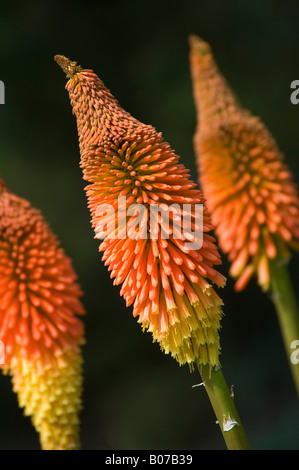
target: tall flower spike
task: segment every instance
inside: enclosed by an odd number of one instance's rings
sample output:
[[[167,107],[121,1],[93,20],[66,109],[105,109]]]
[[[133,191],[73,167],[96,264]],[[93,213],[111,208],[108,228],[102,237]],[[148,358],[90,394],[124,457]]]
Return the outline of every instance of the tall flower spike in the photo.
[[[133,304],[133,313],[144,329],[150,331],[165,353],[169,353],[181,364],[188,363],[192,369],[194,363],[215,365],[219,364],[219,331],[222,302],[208,281],[222,287],[226,279],[212,267],[222,263],[213,239],[208,233],[212,228],[209,215],[204,207],[202,216],[195,216],[195,206],[204,203],[203,195],[189,178],[188,171],[179,162],[179,158],[152,126],[143,124],[121,108],[117,101],[92,70],[84,70],[61,55],[54,58],[70,79],[66,86],[77,122],[82,167],[85,180],[91,183],[86,189],[94,229],[98,238],[104,238],[99,248],[116,286],[122,284],[121,292],[128,306]],[[191,230],[201,223],[203,228],[203,242],[201,247],[191,248],[186,242],[194,240],[181,231],[179,221],[189,212]],[[162,212],[156,215],[156,229],[150,229],[150,218],[157,205]],[[137,211],[131,208],[139,204]],[[109,209],[104,211],[105,203]],[[169,226],[164,222],[169,219]]]
[[[220,248],[229,256],[231,276],[237,279],[235,289],[239,291],[245,288],[252,275],[256,273],[259,284],[264,291],[270,289],[277,314],[289,364],[297,390],[299,395],[299,368],[291,359],[290,350],[299,336],[299,325],[298,308],[285,262],[289,256],[289,247],[299,249],[299,201],[297,188],[293,182],[291,173],[285,163],[276,143],[263,123],[249,112],[241,107],[216,65],[209,45],[194,35],[190,40],[190,60],[195,100],[198,114],[198,123],[194,139],[201,184],[212,218]]]
[[[283,157],[268,130],[259,119],[241,107],[218,69],[209,45],[198,37],[192,36],[190,40],[190,61],[195,101],[198,115],[198,122],[194,140],[201,185],[221,249],[226,253],[231,264],[230,275],[238,280],[235,285],[236,290],[242,290],[255,272],[262,290],[267,290],[270,285],[269,260],[287,258],[289,245],[299,249],[299,198],[289,170],[283,161]]]
[[[150,331],[165,353],[169,353],[181,364],[188,363],[192,371],[194,363],[199,366],[202,379],[219,423],[225,441],[229,449],[248,449],[249,445],[234,402],[225,381],[219,364],[219,333],[222,302],[208,281],[222,287],[226,279],[213,268],[221,262],[214,240],[208,233],[212,228],[209,215],[205,207],[201,213],[196,210],[204,201],[201,193],[189,178],[188,171],[179,162],[179,158],[152,126],[142,124],[122,108],[93,71],[85,70],[62,56],[55,56],[56,60],[69,77],[66,87],[69,93],[72,107],[77,119],[81,157],[84,178],[90,183],[86,188],[93,226],[97,237],[104,239],[100,246],[106,264],[116,285],[122,284],[121,291],[128,306],[133,304],[133,316],[138,317],[143,329]],[[239,422],[230,432],[226,432],[225,420],[232,416]],[[202,246],[199,242],[198,231],[202,237]]]
[[[24,408],[24,414],[31,417],[34,426],[39,434],[42,450],[70,450],[79,448],[79,411],[81,406],[82,372],[81,346],[83,342],[84,326],[77,316],[85,313],[79,298],[82,294],[69,258],[64,253],[39,211],[32,207],[26,200],[15,195],[6,188],[0,179],[0,338],[5,346],[5,364],[2,372],[12,375],[13,389],[17,393],[20,406]]]

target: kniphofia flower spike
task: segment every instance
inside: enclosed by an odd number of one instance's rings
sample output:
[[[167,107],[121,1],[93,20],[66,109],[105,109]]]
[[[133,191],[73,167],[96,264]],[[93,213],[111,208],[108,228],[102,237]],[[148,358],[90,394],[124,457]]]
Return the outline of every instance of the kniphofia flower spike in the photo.
[[[201,186],[210,212],[220,248],[229,256],[231,276],[237,279],[235,286],[236,291],[244,289],[253,275],[257,276],[258,283],[265,292],[271,287],[273,301],[276,307],[288,357],[297,387],[299,393],[299,368],[290,361],[292,344],[299,338],[299,323],[298,310],[285,264],[290,257],[290,248],[299,249],[299,200],[297,187],[293,181],[292,175],[274,139],[264,124],[247,110],[242,108],[216,65],[210,45],[193,35],[190,39],[190,61],[195,101],[198,119],[194,142]]]
[[[42,450],[70,450],[79,448],[79,411],[81,406],[82,372],[81,344],[84,338],[84,327],[82,321],[76,316],[85,313],[80,300],[82,293],[76,281],[77,277],[68,258],[60,247],[58,241],[44,220],[40,212],[31,206],[29,202],[9,191],[1,179],[0,184],[0,338],[5,347],[5,363],[2,367],[3,372],[12,375],[13,389],[17,394],[20,407],[24,408],[24,414],[31,417],[34,426],[39,434]]]
[[[104,238],[99,248],[114,280],[114,285],[121,285],[121,293],[128,306],[133,304],[133,314],[142,325],[143,330],[149,330],[164,352],[172,355],[181,365],[187,362],[192,370],[195,364],[199,366],[208,390],[212,390],[210,400],[215,402],[221,425],[225,412],[234,408],[233,413],[237,414],[221,372],[212,366],[219,366],[219,333],[222,302],[210,282],[222,287],[226,279],[213,267],[222,263],[214,239],[209,233],[212,229],[209,215],[205,206],[201,215],[196,215],[196,206],[204,204],[203,196],[189,177],[189,173],[170,146],[152,126],[141,123],[122,108],[103,83],[92,70],[82,68],[62,55],[54,57],[69,79],[66,86],[77,122],[83,177],[90,183],[86,188],[93,226],[97,237]],[[230,446],[248,445],[241,425],[226,437]],[[193,233],[199,224],[201,228],[202,246],[195,247]],[[150,219],[157,205],[161,212],[156,218],[155,229],[150,225]],[[180,223],[186,213],[189,217],[189,231],[182,230]],[[221,388],[228,401],[213,400]],[[219,387],[208,386],[211,382],[215,383],[220,378]],[[137,211],[129,212],[134,204],[139,206]],[[235,439],[235,431],[242,436]]]
[[[201,186],[206,199],[220,247],[231,262],[230,274],[237,279],[236,290],[243,290],[254,272],[257,276],[259,285],[265,290],[270,286],[269,264],[268,260],[287,256],[289,246],[299,248],[299,198],[289,170],[286,165],[274,139],[260,119],[241,107],[226,81],[217,68],[210,46],[199,38],[194,36],[190,40],[191,49],[190,59],[195,101],[198,114],[198,122],[194,140]]]
[[[106,235],[100,246],[105,264],[109,266],[115,286],[122,284],[121,292],[128,306],[133,304],[133,316],[138,317],[143,329],[148,329],[164,351],[171,354],[181,364],[188,363],[219,364],[219,331],[222,302],[208,281],[222,287],[225,281],[224,277],[213,268],[221,262],[214,240],[208,233],[212,228],[209,215],[204,207],[202,220],[203,230],[203,243],[200,249],[188,249],[184,239],[174,238],[175,217],[182,215],[184,203],[193,206],[204,202],[202,195],[190,179],[188,172],[179,162],[179,158],[152,126],[144,125],[121,108],[116,100],[92,70],[83,70],[74,63],[61,56],[56,56],[56,60],[68,74],[69,80],[66,86],[77,121],[81,158],[84,177],[90,184],[86,189],[94,230],[100,225],[107,228]],[[171,214],[169,208],[175,202],[178,206],[168,229],[163,224],[163,216],[159,218],[155,236],[148,229],[150,207],[159,205],[163,213]],[[120,198],[124,198],[123,212],[137,203],[145,208],[140,228],[135,230],[136,213],[122,218],[119,210]],[[98,209],[108,203],[115,209],[118,224],[111,224],[111,212],[103,213]],[[145,231],[145,237],[141,238],[140,233]],[[194,217],[190,223],[195,223]],[[121,233],[126,228],[126,234]]]

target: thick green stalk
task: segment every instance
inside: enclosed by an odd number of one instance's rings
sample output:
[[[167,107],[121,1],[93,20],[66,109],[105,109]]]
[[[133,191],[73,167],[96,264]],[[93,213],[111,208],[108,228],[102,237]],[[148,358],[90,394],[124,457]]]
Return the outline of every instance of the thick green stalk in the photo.
[[[216,416],[228,450],[251,450],[235,404],[234,400],[223,375],[221,368],[217,368],[206,365],[200,367],[200,372],[203,382]]]
[[[276,260],[270,262],[271,289],[272,291],[272,300],[275,306],[283,340],[286,353],[291,371],[298,395],[299,395],[299,368],[298,353],[296,359],[296,348],[298,351],[299,339],[299,313],[297,304],[288,270],[286,265]]]

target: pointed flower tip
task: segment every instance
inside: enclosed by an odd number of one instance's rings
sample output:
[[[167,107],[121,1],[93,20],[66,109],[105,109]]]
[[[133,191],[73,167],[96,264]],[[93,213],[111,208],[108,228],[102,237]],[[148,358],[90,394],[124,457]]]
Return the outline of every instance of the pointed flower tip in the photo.
[[[211,52],[211,49],[209,44],[199,37],[195,35],[190,35],[189,38],[189,43],[191,50],[194,50],[197,54],[202,55],[203,55],[207,54]]]
[[[73,77],[76,73],[80,73],[82,69],[81,66],[77,65],[77,62],[71,60],[62,55],[55,55],[54,59],[57,63],[62,69],[65,73],[68,79],[69,78],[73,78]]]

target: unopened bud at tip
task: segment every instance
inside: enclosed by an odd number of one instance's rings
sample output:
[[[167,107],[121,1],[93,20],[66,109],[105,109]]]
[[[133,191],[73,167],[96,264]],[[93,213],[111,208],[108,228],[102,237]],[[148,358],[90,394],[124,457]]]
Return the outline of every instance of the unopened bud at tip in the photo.
[[[211,51],[210,45],[199,37],[195,35],[190,35],[189,38],[189,44],[191,48],[191,49],[195,50],[197,54],[202,55],[204,55],[212,52]]]
[[[65,73],[67,77],[68,78],[72,78],[76,73],[80,73],[82,69],[75,61],[71,61],[71,60],[62,55],[55,55],[54,59],[57,63],[62,69]]]

